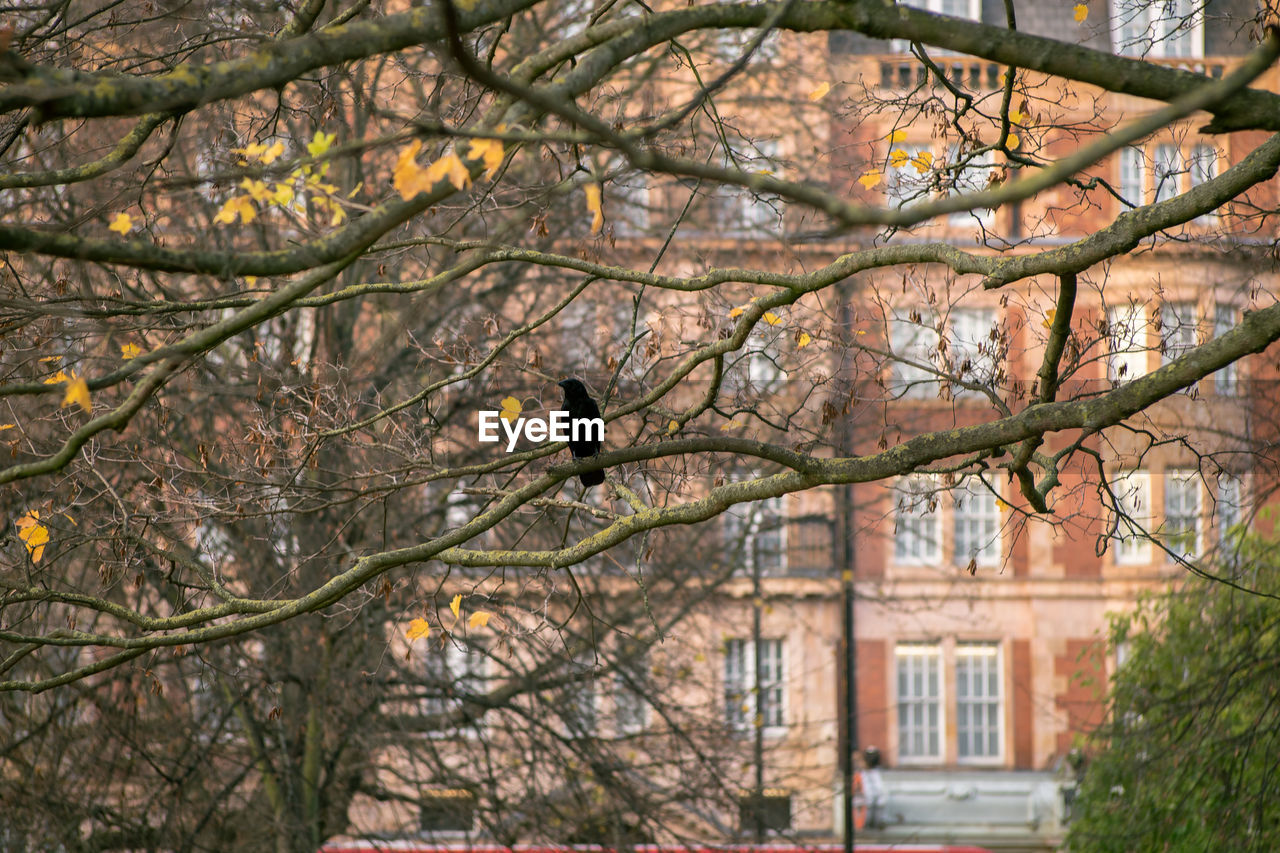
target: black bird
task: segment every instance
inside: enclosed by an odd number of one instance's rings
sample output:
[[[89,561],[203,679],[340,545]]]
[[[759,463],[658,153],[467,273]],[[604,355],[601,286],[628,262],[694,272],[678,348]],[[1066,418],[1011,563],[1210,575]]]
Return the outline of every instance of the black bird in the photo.
[[[583,383],[577,379],[571,378],[558,382],[564,393],[563,407],[568,413],[571,421],[601,417],[598,405],[589,395]],[[568,443],[573,458],[585,458],[597,455],[601,447],[601,441],[594,437],[594,433],[583,431],[578,439],[574,441],[571,427],[571,437]],[[603,469],[580,473],[579,477],[582,484],[587,487],[603,483],[606,478]]]

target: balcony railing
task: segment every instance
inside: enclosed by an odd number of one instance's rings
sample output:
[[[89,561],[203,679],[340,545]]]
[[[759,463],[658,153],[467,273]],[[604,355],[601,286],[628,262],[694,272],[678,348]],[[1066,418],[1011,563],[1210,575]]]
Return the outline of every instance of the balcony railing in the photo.
[[[1003,85],[1004,66],[983,59],[947,56],[932,58],[949,81],[958,87],[973,91],[994,90]],[[912,89],[927,85],[937,86],[942,84],[929,68],[911,54],[894,54],[872,58],[879,66],[879,86],[884,89]],[[1229,61],[1218,58],[1155,58],[1147,57],[1147,61],[1157,65],[1185,70],[1217,79],[1222,78],[1229,69]]]
[[[972,90],[993,90],[999,88],[1004,67],[1000,64],[978,59],[967,59],[944,57],[933,60],[950,81],[957,86]],[[890,89],[910,89],[929,84],[940,85],[939,81],[924,64],[911,55],[882,56],[878,61],[880,70],[880,87]]]

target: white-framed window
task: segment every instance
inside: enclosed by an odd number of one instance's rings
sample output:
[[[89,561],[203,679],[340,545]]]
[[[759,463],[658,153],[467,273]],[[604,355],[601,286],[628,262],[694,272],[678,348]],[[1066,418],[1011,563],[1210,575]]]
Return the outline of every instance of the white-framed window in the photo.
[[[618,237],[634,237],[646,235],[650,227],[651,200],[650,193],[650,175],[642,172],[632,172],[620,176],[608,185],[614,192],[613,216],[614,232]]]
[[[1161,202],[1175,197],[1182,192],[1182,176],[1185,172],[1182,162],[1181,153],[1175,144],[1161,144],[1154,147],[1154,173],[1153,177],[1155,202]]]
[[[757,695],[761,703],[761,724],[765,730],[777,730],[785,726],[785,644],[783,639],[760,639],[761,669],[760,691],[756,691],[755,645],[751,640],[735,638],[726,641],[725,652],[724,691],[726,724],[732,728],[743,730],[751,728],[757,712]]]
[[[997,165],[989,152],[984,159],[976,159],[968,161],[963,168],[953,173],[949,192],[950,196],[969,194],[981,191],[987,188],[990,172]],[[988,208],[975,208],[949,214],[948,221],[951,226],[962,226],[976,221],[989,226],[994,219],[995,210]],[[961,161],[962,157],[958,146],[952,146],[947,153],[947,165],[953,167]]]
[[[940,648],[935,645],[899,645],[895,648],[896,690],[898,733],[898,758],[901,763],[942,760],[943,755],[943,719],[941,661]]]
[[[957,643],[955,654],[957,759],[963,763],[999,762],[1003,755],[1003,699],[1001,658],[1000,647],[993,643]]]
[[[647,650],[631,652],[618,662],[613,681],[614,726],[617,734],[631,734],[642,731],[648,726],[650,706],[645,697],[649,684],[649,656]]]
[[[596,672],[593,658],[589,655],[583,655],[570,662],[568,669],[569,678],[564,685],[559,701],[560,716],[569,737],[588,737],[595,734],[597,727]]]
[[[996,494],[978,478],[971,476],[953,490],[954,561],[960,565],[966,565],[971,561],[980,566],[994,566],[999,564],[1001,557],[1001,517]]]
[[[1159,58],[1197,58],[1203,56],[1203,0],[1111,0],[1110,8],[1113,49],[1120,55]]]
[[[1151,544],[1143,532],[1151,530],[1151,498],[1150,475],[1145,469],[1131,469],[1116,473],[1110,484],[1118,512],[1114,537],[1114,558],[1117,565],[1143,564],[1151,562]]]
[[[921,200],[930,183],[934,164],[932,150],[928,144],[912,143],[895,143],[890,146],[885,165],[884,191],[887,205],[896,208]]]
[[[473,637],[451,639],[438,649],[432,649],[424,659],[424,698],[422,704],[423,714],[434,715],[453,713],[467,702],[484,695],[487,689],[488,660],[483,641]],[[462,729],[455,728],[433,731],[432,736],[447,737],[463,731],[472,735],[482,727],[479,719]]]
[[[909,0],[901,4],[935,13],[977,21],[981,21],[981,0]],[[906,53],[910,51],[910,41],[902,39],[893,39],[891,43],[891,51],[897,53]],[[931,55],[953,55],[957,52],[937,47],[929,46],[928,49]]]
[[[998,328],[996,310],[988,308],[953,308],[949,314],[947,331],[948,345],[947,351],[952,373],[962,379],[988,385],[994,382],[998,374]]]
[[[1201,144],[1192,148],[1187,162],[1191,186],[1197,186],[1212,180],[1218,176],[1218,152],[1213,146]],[[1200,225],[1208,225],[1216,221],[1217,215],[1215,211],[1211,211],[1196,218],[1194,222]]]
[[[567,372],[579,373],[598,369],[602,363],[600,342],[598,333],[600,327],[597,304],[589,300],[587,294],[581,294],[560,311],[554,321],[558,324],[560,361]]]
[[[740,59],[760,31],[755,28],[725,28],[713,31],[711,47],[716,58],[723,62],[732,63]],[[752,61],[768,60],[778,57],[780,36],[779,30],[773,30],[765,36],[752,55]],[[718,2],[731,2],[731,0],[718,0]]]
[[[786,378],[787,372],[781,363],[782,355],[779,343],[780,335],[769,325],[757,325],[748,339],[746,347],[749,351],[745,357],[747,376],[752,386],[760,390],[770,390],[780,381]]]
[[[891,350],[895,357],[891,364],[889,389],[895,396],[917,398],[935,397],[938,392],[938,381],[935,373],[924,367],[933,365],[939,342],[939,337],[932,313],[922,316],[892,317],[889,322],[889,340]]]
[[[1122,149],[1119,153],[1119,177],[1117,190],[1124,200],[1135,207],[1145,204],[1145,161],[1144,152],[1139,148],[1130,146]]]
[[[1200,553],[1200,502],[1201,484],[1199,474],[1195,469],[1166,469],[1164,481],[1164,518],[1161,534],[1166,546],[1172,553],[1184,558],[1191,558]]]
[[[787,566],[787,536],[788,518],[785,496],[778,496],[744,504],[737,504],[724,513],[723,531],[726,545],[735,552],[742,550],[745,574],[751,574],[758,567],[763,575],[776,575],[785,574]]]
[[[1164,303],[1161,313],[1161,365],[1170,363],[1185,354],[1198,344],[1198,329],[1197,306],[1195,302],[1186,301]]]
[[[1238,362],[1231,362],[1214,373],[1215,392],[1219,395],[1226,396],[1233,396],[1239,393],[1238,370]],[[1220,303],[1215,305],[1213,323],[1213,336],[1216,338],[1234,329],[1237,323],[1237,311],[1233,305]]]
[[[1147,322],[1144,304],[1110,305],[1107,309],[1108,333],[1110,353],[1108,360],[1108,379],[1117,384],[1131,381],[1147,374]]]
[[[1217,530],[1220,543],[1230,543],[1233,529],[1244,522],[1244,493],[1242,479],[1231,472],[1223,471],[1217,477],[1217,496],[1215,509],[1217,516]]]
[[[935,478],[924,474],[898,478],[893,491],[895,502],[894,561],[900,564],[935,565],[941,560],[940,521],[938,503],[939,486]]]
[[[782,201],[776,196],[756,193],[748,188],[735,186],[721,186],[716,189],[712,198],[712,214],[717,220],[710,225],[723,233],[741,236],[759,236],[776,235],[782,232]],[[762,174],[780,178],[783,174],[778,140],[765,140],[752,142],[752,151],[736,152],[732,159],[726,156],[723,164],[726,168],[737,169],[746,174]]]

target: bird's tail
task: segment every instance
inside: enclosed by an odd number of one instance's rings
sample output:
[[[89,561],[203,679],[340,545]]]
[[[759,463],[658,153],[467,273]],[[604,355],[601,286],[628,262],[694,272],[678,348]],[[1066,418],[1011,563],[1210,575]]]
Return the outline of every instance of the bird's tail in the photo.
[[[580,473],[579,477],[581,482],[584,487],[588,487],[604,483],[605,479],[605,474],[603,470],[598,470]]]

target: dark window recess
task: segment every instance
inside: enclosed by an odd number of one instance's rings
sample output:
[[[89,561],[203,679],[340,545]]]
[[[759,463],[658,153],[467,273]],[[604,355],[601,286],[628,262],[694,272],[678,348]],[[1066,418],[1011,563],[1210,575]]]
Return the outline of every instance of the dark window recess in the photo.
[[[788,533],[787,543],[789,548],[788,565],[790,573],[800,575],[829,575],[832,565],[832,527],[830,519],[820,516],[811,516],[792,519]]]
[[[425,791],[421,799],[420,828],[422,832],[449,832],[468,833],[473,830],[475,817],[476,799],[474,792],[465,788],[448,788]]]
[[[786,789],[766,788],[758,794],[748,791],[739,794],[739,807],[740,829],[745,835],[755,831],[758,820],[763,819],[763,829],[772,832],[783,832],[791,830],[791,794]]]

